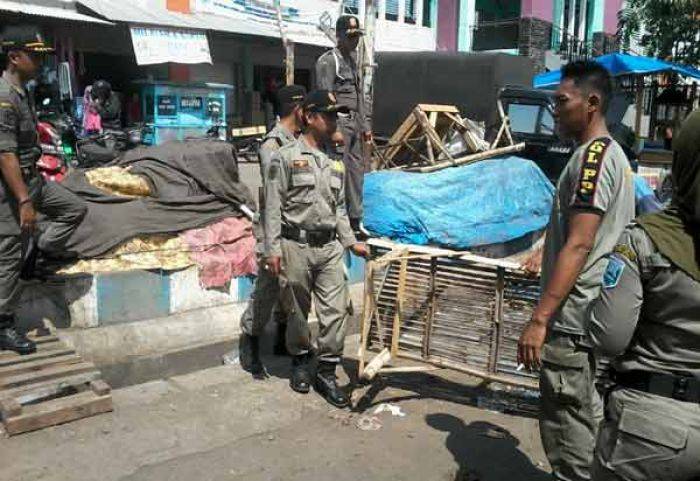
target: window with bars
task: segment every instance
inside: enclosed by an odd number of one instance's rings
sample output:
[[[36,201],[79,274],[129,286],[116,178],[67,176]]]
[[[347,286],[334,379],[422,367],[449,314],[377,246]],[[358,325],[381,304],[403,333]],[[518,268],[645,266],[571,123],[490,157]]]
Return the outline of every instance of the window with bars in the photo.
[[[343,12],[346,14],[358,15],[359,13],[359,1],[364,1],[362,0],[343,0]]]

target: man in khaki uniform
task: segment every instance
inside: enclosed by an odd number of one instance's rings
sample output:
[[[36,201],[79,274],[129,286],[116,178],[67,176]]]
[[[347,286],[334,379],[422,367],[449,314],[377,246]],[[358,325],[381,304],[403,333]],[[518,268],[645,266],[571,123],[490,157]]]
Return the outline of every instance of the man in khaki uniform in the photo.
[[[286,326],[286,321],[279,307],[279,281],[265,269],[263,223],[262,218],[264,211],[264,187],[267,181],[267,174],[272,157],[282,147],[294,142],[303,125],[301,106],[306,93],[305,88],[297,85],[282,87],[278,93],[281,109],[280,120],[271,131],[267,133],[259,148],[260,169],[262,185],[258,211],[260,215],[254,223],[254,231],[256,238],[256,253],[259,259],[259,268],[253,292],[240,321],[242,333],[240,343],[240,355],[242,367],[250,372],[257,379],[264,379],[267,375],[260,357],[259,347],[261,335],[265,326],[274,316],[277,327],[277,336],[275,344],[275,353],[279,355],[286,353],[284,346]]]
[[[696,111],[688,119],[674,140],[674,162],[672,168],[674,195],[671,207],[665,211],[641,217],[624,232],[609,259],[600,298],[593,305],[588,332],[592,346],[605,355],[614,357],[612,376],[615,385],[606,396],[606,415],[598,436],[592,473],[595,481],[691,481],[700,479],[700,255],[697,250],[700,221],[700,111]]]
[[[610,136],[606,128],[605,115],[612,88],[608,72],[596,62],[573,62],[563,67],[561,83],[556,93],[555,117],[560,136],[575,140],[580,147],[574,153],[559,179],[542,258],[525,264],[526,268],[542,262],[541,298],[519,340],[519,360],[532,369],[540,368],[540,388],[541,396],[540,429],[543,445],[556,479],[566,481],[589,480],[597,427],[602,417],[602,402],[594,386],[595,360],[585,337],[585,329],[589,304],[599,296],[601,281],[607,263],[605,257],[613,248],[623,229],[634,217],[635,202],[632,173],[623,150]]]
[[[336,131],[337,112],[346,110],[338,105],[332,93],[319,89],[308,95],[304,103],[304,132],[297,141],[281,149],[272,159],[265,188],[266,198],[264,218],[265,250],[268,268],[271,274],[280,278],[281,300],[284,312],[288,314],[287,347],[293,357],[293,371],[290,383],[293,390],[303,393],[309,392],[312,380],[309,367],[312,344],[308,318],[313,296],[319,325],[319,334],[314,347],[319,363],[315,381],[316,389],[330,403],[338,407],[349,406],[349,397],[337,384],[335,372],[343,353],[346,324],[350,309],[349,293],[343,261],[344,250],[349,249],[357,255],[367,257],[368,251],[364,244],[358,243],[351,229],[345,206],[344,177],[345,172],[342,162],[331,161],[323,151]]]
[[[21,294],[21,278],[32,277],[39,250],[48,253],[63,253],[66,242],[85,216],[87,208],[81,199],[55,182],[46,182],[37,171],[36,163],[41,155],[37,132],[37,119],[32,96],[26,88],[27,82],[36,76],[42,57],[53,50],[44,43],[38,28],[31,26],[7,26],[0,34],[4,70],[0,79],[0,350],[9,349],[25,355],[36,351],[35,344],[17,331],[15,313]]]

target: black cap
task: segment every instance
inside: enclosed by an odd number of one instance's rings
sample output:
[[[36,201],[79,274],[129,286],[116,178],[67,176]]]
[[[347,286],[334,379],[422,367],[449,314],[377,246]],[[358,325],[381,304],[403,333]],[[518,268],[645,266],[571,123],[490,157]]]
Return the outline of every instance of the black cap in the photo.
[[[22,50],[37,53],[51,53],[55,50],[46,43],[41,32],[36,26],[26,25],[8,25],[0,33],[0,42],[3,52],[8,52],[14,50]]]
[[[358,17],[350,15],[339,16],[336,22],[336,36],[342,36],[363,35],[363,32],[360,27],[360,23]]]
[[[349,111],[348,106],[341,106],[337,104],[337,100],[334,94],[326,90],[315,90],[308,94],[304,102],[303,107],[306,111],[326,113],[348,113]]]
[[[303,86],[297,85],[288,85],[280,88],[277,94],[278,99],[281,105],[296,104],[302,104],[305,98],[306,94],[306,90]]]

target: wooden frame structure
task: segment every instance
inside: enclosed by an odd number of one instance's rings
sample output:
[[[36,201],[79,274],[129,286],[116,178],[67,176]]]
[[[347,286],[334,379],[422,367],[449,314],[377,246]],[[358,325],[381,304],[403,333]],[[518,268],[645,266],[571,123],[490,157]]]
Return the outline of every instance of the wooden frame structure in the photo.
[[[360,378],[371,380],[377,373],[408,372],[423,372],[438,368],[449,368],[493,382],[536,389],[539,382],[534,374],[516,368],[517,342],[521,329],[528,321],[539,295],[539,281],[525,276],[514,262],[485,258],[467,253],[421,246],[407,246],[383,240],[372,240],[371,245],[380,255],[367,263],[359,359]],[[398,367],[383,367],[397,358],[419,361],[421,365]],[[369,361],[369,347],[378,348],[379,354]]]
[[[475,126],[469,121],[461,117],[457,107],[450,105],[418,104],[390,138],[387,145],[374,146],[375,162],[377,169],[398,169],[417,172],[431,172],[454,166],[463,165],[493,157],[524,150],[525,143],[514,144],[508,119],[499,105],[502,123],[496,138],[490,146],[475,132]],[[471,154],[455,158],[447,149],[446,144],[456,132],[460,134]],[[503,147],[498,147],[505,137],[509,144]]]
[[[36,353],[23,356],[7,351],[0,353],[0,416],[6,435],[14,435],[72,421],[112,410],[111,387],[101,379],[101,374],[92,363],[86,362],[71,348],[52,335],[44,335],[31,338],[38,344]]]

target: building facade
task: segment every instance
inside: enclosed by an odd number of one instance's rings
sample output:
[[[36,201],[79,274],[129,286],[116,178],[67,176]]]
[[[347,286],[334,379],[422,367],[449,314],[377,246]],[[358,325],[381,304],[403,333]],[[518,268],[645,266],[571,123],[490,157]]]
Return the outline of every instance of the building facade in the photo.
[[[438,39],[438,49],[452,51],[477,52],[499,51],[533,57],[538,70],[559,68],[561,64],[574,59],[608,53],[617,49],[615,34],[617,30],[617,15],[623,5],[623,0],[440,0],[440,12],[445,11],[444,17],[438,17],[439,29],[443,28],[440,21],[455,13],[457,20],[449,23],[445,28],[450,30],[450,34],[445,34],[444,40]]]

